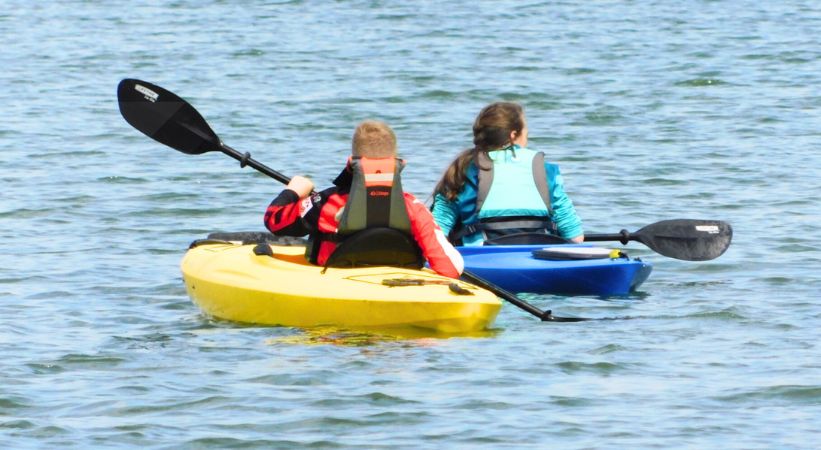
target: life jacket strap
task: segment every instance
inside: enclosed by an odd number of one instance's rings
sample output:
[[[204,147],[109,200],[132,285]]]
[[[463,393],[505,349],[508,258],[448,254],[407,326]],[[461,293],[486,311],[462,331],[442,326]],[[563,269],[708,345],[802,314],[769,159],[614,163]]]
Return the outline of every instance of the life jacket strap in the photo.
[[[534,181],[537,189],[541,197],[547,208],[548,213],[552,218],[553,212],[545,167],[544,156],[544,152],[537,152],[532,161],[532,169]]]
[[[556,226],[549,218],[512,218],[509,220],[501,220],[497,218],[493,221],[483,221],[461,227],[458,231],[451,233],[450,240],[456,241],[468,235],[474,234],[481,231],[486,238],[486,231],[493,231],[502,232],[512,230],[520,231],[521,230],[545,230],[551,233],[556,233]]]
[[[487,151],[478,151],[476,157],[476,163],[479,170],[478,175],[477,197],[475,211],[477,215],[481,209],[489,193],[493,180],[493,161],[490,159]]]

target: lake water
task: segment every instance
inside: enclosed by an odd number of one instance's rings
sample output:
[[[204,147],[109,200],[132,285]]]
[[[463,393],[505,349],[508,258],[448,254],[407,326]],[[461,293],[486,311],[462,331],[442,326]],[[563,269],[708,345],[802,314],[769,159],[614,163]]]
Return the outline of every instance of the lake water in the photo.
[[[483,1],[464,2],[310,1],[252,2],[202,1],[103,2],[91,1],[33,2],[4,0],[0,12],[0,184],[0,447],[9,448],[628,448],[811,449],[821,438],[821,200],[821,5],[814,1]],[[567,188],[589,232],[610,233],[672,218],[720,219],[734,225],[734,242],[725,255],[707,263],[667,259],[633,242],[627,251],[654,264],[655,271],[637,294],[624,298],[524,296],[555,314],[633,319],[569,324],[541,323],[511,305],[504,306],[492,331],[480,337],[401,337],[341,330],[241,326],[204,317],[186,295],[177,266],[189,242],[213,231],[262,230],[262,211],[283,186],[219,154],[186,157],[131,129],[118,112],[115,87],[122,78],[140,78],[170,89],[193,103],[227,144],[284,173],[308,175],[325,187],[343,164],[354,124],[373,116],[394,125],[405,158],[404,187],[424,200],[452,156],[471,143],[470,125],[482,105],[501,99],[522,102],[529,117],[531,145],[562,166]]]

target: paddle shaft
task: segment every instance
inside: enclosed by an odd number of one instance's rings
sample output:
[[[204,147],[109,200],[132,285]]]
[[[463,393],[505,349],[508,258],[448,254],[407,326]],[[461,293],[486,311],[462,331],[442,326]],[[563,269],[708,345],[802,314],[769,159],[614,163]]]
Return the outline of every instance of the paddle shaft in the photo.
[[[249,166],[270,177],[286,185],[290,182],[290,178],[275,170],[263,164],[252,158],[249,152],[242,153],[220,142],[220,150],[227,155],[230,156],[240,162],[240,167],[243,168]]]
[[[625,245],[631,240],[637,240],[626,231],[628,230],[623,230],[619,233],[601,234],[585,234],[584,240],[587,242],[617,241]]]
[[[480,287],[490,291],[499,297],[507,301],[517,307],[527,312],[543,321],[562,322],[576,322],[589,320],[593,319],[583,318],[557,317],[552,315],[552,311],[548,310],[544,311],[533,305],[521,299],[514,294],[500,287],[495,285],[473,273],[468,270],[464,270],[461,277]]]

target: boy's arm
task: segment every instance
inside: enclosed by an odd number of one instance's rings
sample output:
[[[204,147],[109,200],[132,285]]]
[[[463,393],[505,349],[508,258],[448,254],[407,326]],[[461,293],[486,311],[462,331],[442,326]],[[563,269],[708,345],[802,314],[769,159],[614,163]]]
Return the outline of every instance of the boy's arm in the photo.
[[[310,197],[313,192],[313,183],[307,178],[300,176],[294,176],[283,191],[269,205],[264,216],[264,225],[273,233],[288,236],[303,236],[313,231],[313,227],[305,219],[306,215],[314,206]]]
[[[464,262],[461,255],[448,241],[444,233],[434,221],[430,211],[419,201],[411,195],[406,193],[405,198],[406,207],[411,221],[412,234],[421,249],[431,268],[441,275],[457,279],[464,269]]]
[[[310,199],[305,199],[301,200],[296,192],[290,189],[285,189],[275,198],[267,208],[264,217],[264,224],[266,228],[274,234],[286,236],[303,236],[310,233],[311,229],[306,225],[308,225],[302,218],[312,205]]]
[[[304,219],[314,205],[310,197],[313,191],[313,184],[308,178],[300,176],[294,176],[283,191],[269,205],[264,216],[264,225],[273,233],[286,236],[303,236],[313,231],[313,227]]]

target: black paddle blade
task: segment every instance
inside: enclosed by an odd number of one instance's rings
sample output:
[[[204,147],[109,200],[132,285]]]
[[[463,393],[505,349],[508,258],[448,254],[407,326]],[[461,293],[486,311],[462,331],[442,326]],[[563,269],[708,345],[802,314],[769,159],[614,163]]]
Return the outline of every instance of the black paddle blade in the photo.
[[[186,154],[200,154],[211,151],[220,150],[221,144],[220,140],[200,114],[187,102],[173,93],[151,83],[134,79],[124,79],[118,85],[118,99],[120,111],[126,121],[138,130],[155,140]]]
[[[703,261],[715,259],[726,251],[732,241],[732,228],[728,222],[712,220],[674,219],[661,221],[647,226],[630,235],[630,239],[640,242],[662,255],[682,260],[695,261]]]

